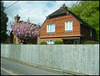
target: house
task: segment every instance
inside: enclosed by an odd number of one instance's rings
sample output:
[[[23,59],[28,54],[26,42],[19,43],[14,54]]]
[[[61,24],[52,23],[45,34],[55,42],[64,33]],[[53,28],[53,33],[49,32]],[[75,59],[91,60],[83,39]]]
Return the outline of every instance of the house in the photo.
[[[10,36],[11,34],[11,40],[14,40],[10,42],[12,42],[16,44],[20,44],[18,43],[22,42],[24,43],[24,41],[19,39],[15,34],[13,36],[12,32],[12,30]],[[16,15],[14,18],[15,20],[15,24],[18,23],[20,23],[24,21],[20,21],[20,16]],[[35,38],[31,39],[32,40],[28,39],[27,42],[28,43],[37,44],[37,38],[33,39]],[[33,24],[36,25],[37,27],[37,24]]]
[[[84,41],[91,40],[95,40],[95,30],[87,23],[76,15],[69,10],[68,9],[64,3],[59,9],[49,15],[48,15],[46,19],[41,27],[40,39],[39,39],[38,43],[42,42],[43,41],[47,42],[47,44],[54,44],[55,39],[56,40],[60,40],[63,41],[64,44],[80,44],[84,42]]]

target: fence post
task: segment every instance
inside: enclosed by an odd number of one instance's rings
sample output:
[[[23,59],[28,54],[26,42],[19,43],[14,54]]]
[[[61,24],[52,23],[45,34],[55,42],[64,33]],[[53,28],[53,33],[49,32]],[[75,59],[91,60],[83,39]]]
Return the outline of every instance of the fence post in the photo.
[[[39,56],[38,58],[39,54],[38,56],[39,53],[38,52],[39,48],[38,50],[39,46],[37,45],[36,44],[37,49],[36,47],[36,58],[37,56],[36,60],[37,58],[37,62],[36,66],[38,66],[38,62]]]
[[[61,67],[61,71],[63,74],[63,45],[62,47],[62,51],[61,49],[62,53],[61,56],[62,54],[62,60]]]
[[[22,47],[21,49],[22,45],[20,42],[20,55],[21,53],[20,58],[20,62],[22,58]]]

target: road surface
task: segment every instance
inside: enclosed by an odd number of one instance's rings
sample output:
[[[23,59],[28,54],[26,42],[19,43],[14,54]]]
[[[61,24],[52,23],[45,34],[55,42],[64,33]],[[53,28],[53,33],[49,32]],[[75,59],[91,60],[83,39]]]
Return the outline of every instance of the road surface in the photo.
[[[62,74],[49,71],[40,69],[39,68],[35,68],[31,67],[18,63],[8,60],[4,59],[1,58],[1,75],[62,75]]]

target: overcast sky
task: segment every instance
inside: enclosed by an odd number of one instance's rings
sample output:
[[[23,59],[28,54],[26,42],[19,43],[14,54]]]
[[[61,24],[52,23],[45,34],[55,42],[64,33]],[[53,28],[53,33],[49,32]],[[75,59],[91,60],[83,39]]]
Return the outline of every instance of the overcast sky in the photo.
[[[17,1],[3,1],[4,3],[4,8],[5,6],[10,8],[5,9],[5,11],[7,15],[7,16],[9,19],[7,25],[7,30],[11,30],[10,25],[10,21],[11,23],[14,22],[14,17],[18,14],[20,16],[20,20],[27,21],[28,17],[29,17],[31,23],[39,24],[42,25],[46,18],[46,16],[47,16],[53,12],[61,7],[64,2],[66,5],[66,6],[71,7],[71,4],[78,2],[76,1],[19,1],[10,7],[10,5],[14,3],[15,2]]]

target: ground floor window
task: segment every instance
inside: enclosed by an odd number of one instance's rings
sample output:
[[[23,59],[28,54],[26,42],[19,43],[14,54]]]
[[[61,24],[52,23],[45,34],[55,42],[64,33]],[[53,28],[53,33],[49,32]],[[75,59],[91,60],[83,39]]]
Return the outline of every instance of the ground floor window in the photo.
[[[53,40],[49,40],[48,39],[47,44],[54,44],[55,41]]]

